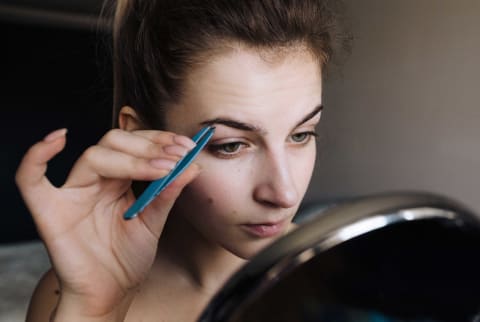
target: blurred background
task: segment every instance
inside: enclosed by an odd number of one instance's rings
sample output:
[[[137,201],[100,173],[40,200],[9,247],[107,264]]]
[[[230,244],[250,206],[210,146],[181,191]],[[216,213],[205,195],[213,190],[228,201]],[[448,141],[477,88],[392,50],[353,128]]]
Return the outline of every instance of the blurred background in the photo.
[[[112,101],[111,86],[111,72],[108,48],[108,33],[97,24],[96,19],[101,7],[101,1],[22,1],[18,0],[6,1],[0,1],[1,69],[0,103],[2,111],[0,170],[2,183],[0,187],[2,202],[4,206],[4,220],[0,227],[0,243],[28,240],[37,238],[33,223],[27,210],[24,206],[14,183],[14,175],[19,162],[29,146],[41,139],[52,130],[64,127],[69,129],[67,148],[49,164],[48,176],[57,186],[62,183],[74,161],[86,147],[95,143],[110,126],[110,118]]]
[[[343,66],[330,73],[326,81],[325,102],[326,107],[320,129],[319,152],[316,172],[304,203],[304,207],[320,202],[328,202],[355,196],[387,191],[414,190],[437,192],[457,199],[480,213],[478,193],[480,186],[480,107],[478,101],[480,81],[480,2],[473,0],[410,0],[396,1],[366,0],[346,0],[354,38],[353,51]],[[37,1],[31,0],[0,0],[1,61],[1,103],[2,112],[0,169],[3,221],[0,227],[0,243],[37,239],[34,226],[14,184],[13,177],[21,157],[28,147],[52,130],[63,127],[69,128],[67,148],[50,165],[48,175],[54,183],[61,184],[73,163],[83,149],[97,141],[110,126],[111,98],[111,75],[108,31],[96,20],[102,5],[100,0]]]
[[[324,200],[395,190],[419,190],[439,193],[457,199],[480,214],[480,105],[479,101],[480,79],[480,2],[473,0],[346,0],[347,7],[350,13],[355,40],[352,54],[340,72],[327,79],[325,96],[326,108],[322,122],[323,140],[320,144],[320,156],[312,186],[305,201]]]

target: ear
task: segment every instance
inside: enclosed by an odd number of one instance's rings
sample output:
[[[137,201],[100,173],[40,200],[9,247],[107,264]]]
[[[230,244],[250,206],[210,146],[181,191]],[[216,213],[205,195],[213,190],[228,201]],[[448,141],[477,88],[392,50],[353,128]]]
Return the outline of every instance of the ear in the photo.
[[[121,108],[119,115],[118,117],[120,130],[121,129],[128,131],[131,131],[138,130],[143,128],[142,123],[139,118],[136,112],[132,107],[128,106],[125,106]]]

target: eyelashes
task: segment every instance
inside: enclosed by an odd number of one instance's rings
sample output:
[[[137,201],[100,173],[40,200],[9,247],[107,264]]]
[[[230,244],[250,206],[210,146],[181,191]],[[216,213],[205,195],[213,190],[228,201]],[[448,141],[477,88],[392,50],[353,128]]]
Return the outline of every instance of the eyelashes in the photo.
[[[239,154],[245,149],[248,148],[248,144],[243,142],[238,141],[234,141],[234,142],[223,143],[219,144],[210,144],[207,148],[207,150],[215,156],[227,159],[235,157]]]
[[[303,143],[307,142],[312,138],[317,138],[318,136],[318,134],[316,132],[312,131],[308,131],[304,132],[301,132],[293,134],[290,137],[293,142],[298,143]]]
[[[218,143],[219,144],[213,143],[209,144],[207,148],[208,151],[215,156],[220,158],[229,159],[239,156],[250,149],[251,145],[250,143],[243,141],[230,141],[232,142]],[[300,132],[290,135],[287,141],[289,143],[295,147],[301,147],[306,145],[312,140],[319,136],[315,131],[303,131],[305,132]]]

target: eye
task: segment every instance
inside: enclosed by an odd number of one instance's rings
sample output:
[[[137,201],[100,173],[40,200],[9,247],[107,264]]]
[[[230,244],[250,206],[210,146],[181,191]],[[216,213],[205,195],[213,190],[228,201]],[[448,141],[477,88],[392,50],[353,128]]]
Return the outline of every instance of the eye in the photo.
[[[217,144],[210,144],[208,148],[208,150],[214,154],[219,156],[222,157],[232,157],[240,153],[242,149],[246,147],[247,145],[246,143],[240,142],[227,142],[229,143]]]
[[[315,132],[311,131],[306,131],[308,132],[302,132],[296,133],[291,135],[291,140],[296,143],[306,143],[313,137],[317,137],[317,135]]]
[[[231,142],[233,143],[228,143],[220,145],[219,147],[221,151],[229,154],[237,152],[241,147],[242,144],[239,142]]]

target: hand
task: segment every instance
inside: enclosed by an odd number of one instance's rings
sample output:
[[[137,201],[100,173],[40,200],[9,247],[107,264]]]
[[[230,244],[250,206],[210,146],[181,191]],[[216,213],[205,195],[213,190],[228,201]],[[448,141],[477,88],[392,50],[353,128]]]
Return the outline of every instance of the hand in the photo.
[[[128,306],[130,297],[149,272],[155,256],[158,242],[170,209],[184,186],[198,175],[199,167],[193,164],[166,189],[135,219],[126,222],[122,216],[135,199],[131,189],[131,180],[154,180],[166,175],[180,157],[195,145],[189,138],[159,131],[140,131],[128,132],[116,129],[108,132],[97,145],[88,148],[76,162],[64,185],[58,188],[53,186],[46,177],[47,162],[62,150],[66,143],[66,130],[57,130],[31,147],[22,160],[16,175],[16,182],[48,251],[61,286],[61,296],[58,309],[71,308],[79,314],[92,317],[108,315],[120,306]]]

